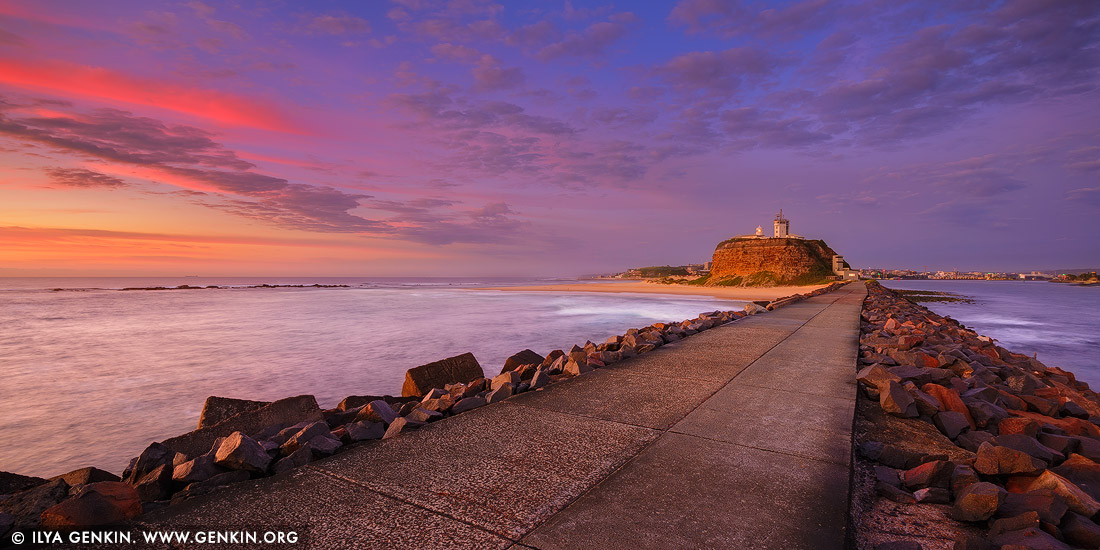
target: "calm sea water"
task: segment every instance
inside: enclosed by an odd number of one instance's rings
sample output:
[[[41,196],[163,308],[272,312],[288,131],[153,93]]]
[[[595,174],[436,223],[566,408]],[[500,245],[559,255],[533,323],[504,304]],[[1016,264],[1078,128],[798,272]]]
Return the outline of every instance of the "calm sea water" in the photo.
[[[1100,287],[1084,287],[1037,281],[982,281],[902,280],[881,282],[885,286],[896,289],[944,291],[958,293],[972,298],[974,303],[927,302],[922,304],[939,314],[952,317],[979,333],[996,339],[1000,345],[1010,350],[1036,356],[1048,366],[1057,366],[1073,372],[1079,380],[1087,382],[1100,392]]]
[[[744,303],[718,299],[628,294],[569,294],[476,290],[480,287],[534,282],[517,280],[353,279],[225,279],[203,278],[155,279],[0,279],[0,439],[0,470],[47,477],[91,464],[117,473],[150,442],[194,429],[205,398],[212,395],[268,401],[297,394],[314,394],[322,407],[331,407],[348,394],[399,394],[406,369],[470,350],[490,376],[497,373],[508,355],[529,347],[540,353],[607,337],[658,321],[678,321],[718,309],[739,309]],[[191,285],[229,285],[237,288],[204,290],[119,291],[112,288]],[[350,288],[254,289],[240,287],[261,284],[349,284]]]

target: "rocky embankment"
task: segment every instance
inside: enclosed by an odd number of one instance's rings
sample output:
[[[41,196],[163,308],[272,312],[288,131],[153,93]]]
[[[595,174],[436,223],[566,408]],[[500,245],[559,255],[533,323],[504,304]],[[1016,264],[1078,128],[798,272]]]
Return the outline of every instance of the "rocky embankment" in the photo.
[[[857,549],[1043,549],[1100,548],[1100,397],[1071,373],[1008,350],[948,319],[910,302],[871,281],[862,314],[856,414],[853,435],[851,534]]]
[[[598,345],[592,342],[542,355],[526,349],[508,358],[499,375],[488,379],[472,354],[467,353],[408,370],[401,397],[352,395],[332,409],[321,410],[313,396],[305,395],[269,402],[208,397],[196,430],[149,445],[120,476],[95,468],[85,468],[47,480],[0,472],[0,537],[14,528],[91,526],[123,523],[145,513],[246,480],[278,474],[374,440],[392,438],[412,429],[506,399],[514,394],[535,391],[746,316],[761,313],[837,289],[837,283],[803,295],[796,295],[765,303],[748,303],[742,311],[716,311],[677,323],[657,323],[613,337]]]

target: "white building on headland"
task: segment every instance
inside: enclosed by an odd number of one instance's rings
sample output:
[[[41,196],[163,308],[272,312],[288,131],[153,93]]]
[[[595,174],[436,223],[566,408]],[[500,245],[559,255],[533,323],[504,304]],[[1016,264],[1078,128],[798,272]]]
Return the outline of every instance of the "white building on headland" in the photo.
[[[784,217],[781,209],[773,221],[773,237],[767,237],[764,233],[762,225],[757,227],[755,234],[749,235],[740,235],[735,238],[742,239],[788,238],[795,239],[806,239],[802,236],[789,233],[790,221]]]

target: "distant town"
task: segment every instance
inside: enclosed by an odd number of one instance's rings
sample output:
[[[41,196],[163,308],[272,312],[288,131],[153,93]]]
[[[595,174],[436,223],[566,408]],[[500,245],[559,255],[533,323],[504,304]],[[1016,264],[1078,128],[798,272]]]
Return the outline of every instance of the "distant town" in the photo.
[[[919,271],[904,269],[875,268],[855,270],[861,279],[903,279],[926,280],[1012,280],[1072,282],[1098,281],[1097,271],[1080,271],[1060,273],[1034,271],[1026,272],[938,271]],[[656,279],[670,277],[696,277],[710,274],[710,262],[674,266],[656,266],[631,268],[623,272],[597,275],[597,279]]]

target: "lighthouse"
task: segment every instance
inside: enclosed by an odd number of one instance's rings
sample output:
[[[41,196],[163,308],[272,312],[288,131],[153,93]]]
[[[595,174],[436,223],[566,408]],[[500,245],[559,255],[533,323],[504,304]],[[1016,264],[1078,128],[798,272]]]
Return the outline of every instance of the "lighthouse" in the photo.
[[[774,219],[774,238],[787,238],[789,235],[789,220],[783,217],[782,208]]]

